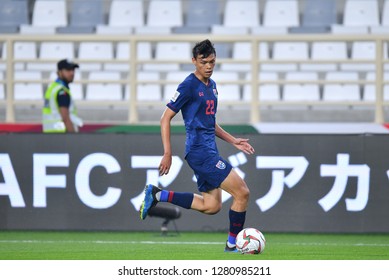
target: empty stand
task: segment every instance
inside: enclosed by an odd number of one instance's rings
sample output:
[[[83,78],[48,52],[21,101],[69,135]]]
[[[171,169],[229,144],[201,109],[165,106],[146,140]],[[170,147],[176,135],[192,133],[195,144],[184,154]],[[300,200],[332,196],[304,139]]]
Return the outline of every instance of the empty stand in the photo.
[[[35,71],[14,71],[14,78],[15,82],[14,87],[14,100],[43,100],[44,91],[42,83],[39,81],[43,78],[41,72]],[[31,82],[17,82],[17,80],[31,80]]]
[[[359,60],[375,60],[376,56],[376,47],[375,42],[371,42],[357,41],[352,43],[351,56],[352,59]],[[376,68],[375,67],[374,61],[373,63],[355,64],[341,64],[341,70],[350,71],[372,71]]]
[[[280,101],[281,99],[280,90],[280,86],[277,84],[260,84],[258,87],[258,97],[260,101]],[[252,99],[252,93],[251,89],[252,89],[251,85],[249,84],[252,76],[251,73],[248,73],[245,78],[248,82],[248,84],[244,85],[243,90],[243,100],[246,101],[251,101]],[[258,77],[259,81],[277,81],[278,79],[278,74],[274,72],[260,72],[259,74],[258,72]]]
[[[187,6],[187,13],[185,19],[184,26],[174,28],[174,33],[185,33],[189,34],[198,33],[209,33],[212,25],[222,25],[222,10],[220,1],[196,0],[189,0]]]
[[[304,2],[302,17],[302,22],[300,27],[296,27],[291,29],[291,33],[318,33],[329,32],[331,26],[337,23],[337,9],[335,0],[324,0],[326,1],[318,0],[308,0]]]
[[[139,42],[137,45],[137,58],[143,60],[148,60],[152,58],[152,48],[151,43],[147,42]],[[129,60],[130,58],[130,46],[128,42],[119,42],[116,46],[116,53],[115,58],[119,60]],[[126,63],[106,63],[104,64],[104,68],[105,70],[114,71],[129,71],[129,66],[128,62]]]
[[[375,26],[379,25],[379,21],[378,0],[346,0],[345,4],[344,13],[344,17],[343,24],[346,26]]]
[[[70,42],[42,42],[40,47],[39,56],[40,59],[48,59],[59,60],[65,58],[74,59],[74,43]],[[52,71],[56,70],[56,61],[51,63],[27,63],[27,69],[29,70]]]
[[[263,25],[267,27],[277,27],[281,26],[286,27],[292,27],[299,26],[299,14],[298,1],[294,0],[290,0],[286,1],[282,0],[273,0],[265,2]]]
[[[228,82],[237,81],[239,80],[239,76],[237,72],[229,72],[215,71],[212,76],[212,79],[216,82],[217,86],[218,95],[218,99],[220,102],[227,101],[237,101],[241,100],[240,93],[240,86],[236,84],[224,84],[221,82]]]
[[[183,25],[183,15],[182,2],[179,0],[166,0],[162,1],[156,0],[150,0],[147,16],[147,26],[154,27],[164,26],[167,27],[175,27]]]
[[[30,34],[37,33],[50,34],[54,34],[57,27],[62,27],[67,26],[68,22],[67,17],[67,8],[65,0],[36,0],[34,6],[32,13],[32,25],[20,25],[20,32]]]
[[[233,44],[232,54],[232,58],[242,60],[249,60],[249,62],[252,58],[251,53],[252,55],[251,45],[250,43],[244,42],[237,42]],[[220,66],[222,71],[235,71],[244,72],[251,71],[251,64],[249,63],[224,63]],[[258,55],[260,59],[267,59],[269,58],[268,51],[269,51],[267,43],[260,43],[258,50]]]
[[[303,61],[309,59],[308,47],[308,43],[304,42],[275,42],[273,48],[273,60],[301,60]],[[268,64],[262,65],[262,69],[268,71],[297,71],[297,63],[285,63],[283,64]]]
[[[168,72],[166,76],[166,80],[168,81],[172,81],[172,83],[171,84],[167,84],[163,86],[163,100],[169,101],[176,91],[178,86],[181,82],[185,80],[186,77],[190,75],[190,71],[176,71],[174,72]]]
[[[143,0],[122,1],[124,0],[113,0],[111,4],[109,14],[108,25],[112,27],[131,27],[144,26],[145,23],[144,18],[144,11]]]
[[[324,62],[330,60],[343,60],[347,59],[347,47],[346,42],[313,42],[311,49],[311,58],[320,62]],[[302,63],[300,67],[302,71],[333,71],[337,70],[337,63],[324,63],[306,64]]]
[[[376,86],[373,84],[365,84],[363,88],[363,100],[366,101],[376,101]],[[384,85],[383,88],[383,100],[385,101],[389,101],[389,85]],[[375,81],[376,77],[375,72],[368,72],[366,76],[366,80],[371,81]],[[384,81],[389,81],[389,72],[385,72],[384,75]]]
[[[28,1],[22,1],[2,0],[0,3],[0,33],[17,33],[19,30],[19,26],[22,24],[28,25]]]
[[[162,96],[161,85],[157,84],[147,83],[139,83],[137,86],[137,90],[136,94],[138,102],[139,101],[161,101]],[[141,71],[137,73],[137,77],[138,81],[158,81],[160,78],[160,73],[158,72],[147,72]],[[126,85],[125,95],[125,99],[129,99],[130,91],[130,89],[128,85]]]
[[[95,31],[96,25],[104,23],[104,0],[84,0],[80,1],[71,1],[70,23],[68,27],[59,27],[56,32],[63,33],[94,33]]]
[[[227,0],[224,13],[224,26],[231,27],[237,27],[241,26],[246,27],[251,27],[258,26],[260,21],[259,18],[259,10],[258,1],[254,0]]]
[[[98,100],[117,101],[122,100],[122,86],[118,83],[114,82],[120,80],[120,72],[97,71],[95,72],[90,72],[89,77],[89,81],[97,81],[106,80],[112,81],[112,83],[91,83],[86,86],[86,100]]]
[[[109,59],[113,59],[113,44],[109,42],[81,42],[79,46],[79,53],[78,58],[81,59],[106,60]],[[96,71],[102,69],[102,63],[99,63],[80,63],[80,71]]]
[[[323,92],[323,101],[361,101],[360,94],[359,85],[355,84],[343,83],[337,84],[328,84],[324,85]],[[328,72],[326,75],[326,81],[358,81],[358,76],[357,72]]]
[[[120,0],[113,0],[110,7],[108,18],[108,25],[97,25],[96,30],[97,34],[129,34],[133,33],[133,28],[137,27],[141,27],[145,25],[144,14],[144,8],[143,1],[141,0],[126,1]]]
[[[318,84],[285,84],[283,92],[283,99],[286,101],[320,101],[320,90]],[[318,73],[312,72],[288,72],[285,76],[285,81],[300,81],[304,80],[313,81],[318,81]]]
[[[191,55],[191,47],[190,43],[184,42],[160,42],[156,44],[155,59],[160,61],[175,60],[182,60],[190,63]],[[143,65],[143,69],[149,71],[179,71],[179,63],[170,63],[150,64],[148,63]]]

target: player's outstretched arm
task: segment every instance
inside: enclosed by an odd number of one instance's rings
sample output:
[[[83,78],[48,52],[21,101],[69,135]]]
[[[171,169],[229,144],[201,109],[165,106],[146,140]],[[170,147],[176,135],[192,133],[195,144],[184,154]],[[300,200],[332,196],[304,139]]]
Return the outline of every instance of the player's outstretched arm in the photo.
[[[167,107],[162,115],[160,122],[161,128],[161,135],[164,152],[162,159],[159,166],[159,172],[160,176],[168,174],[169,171],[172,163],[172,156],[171,141],[170,137],[171,133],[171,122],[172,118],[177,114],[175,112],[168,108]]]
[[[255,151],[253,147],[248,143],[249,139],[243,138],[236,138],[229,133],[222,129],[217,123],[215,127],[215,132],[216,136],[225,141],[233,145],[238,149],[242,151],[247,154],[253,154]]]

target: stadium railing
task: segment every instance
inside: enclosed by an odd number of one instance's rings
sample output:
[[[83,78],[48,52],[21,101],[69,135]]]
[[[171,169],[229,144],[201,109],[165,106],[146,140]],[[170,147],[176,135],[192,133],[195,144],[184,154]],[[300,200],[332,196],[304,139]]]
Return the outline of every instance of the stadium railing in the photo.
[[[217,81],[218,84],[236,84],[240,85],[251,84],[251,101],[223,101],[223,105],[242,105],[250,111],[250,123],[256,123],[261,121],[261,106],[275,106],[280,105],[290,107],[298,105],[321,106],[336,106],[340,105],[355,106],[372,106],[375,112],[374,123],[384,123],[384,107],[389,105],[389,101],[384,101],[383,94],[383,86],[389,83],[383,80],[384,64],[389,62],[383,55],[384,42],[389,40],[386,35],[312,35],[272,35],[266,36],[238,35],[234,36],[226,35],[199,35],[133,35],[126,37],[121,36],[71,35],[8,35],[2,36],[0,43],[5,42],[7,46],[7,58],[0,59],[0,63],[5,63],[6,80],[0,82],[6,85],[6,93],[5,100],[0,100],[0,105],[5,105],[6,110],[5,123],[15,123],[15,106],[22,105],[30,105],[41,106],[42,101],[36,100],[15,100],[13,89],[14,82],[31,82],[31,80],[25,81],[21,80],[15,81],[14,76],[14,64],[19,63],[34,63],[57,62],[59,58],[54,60],[42,59],[15,59],[13,52],[13,46],[15,42],[33,42],[37,43],[48,42],[73,42],[77,44],[83,42],[127,42],[130,46],[130,60],[111,59],[105,60],[81,60],[76,57],[74,61],[78,63],[128,63],[129,71],[128,78],[117,81],[90,81],[83,79],[76,82],[83,84],[96,83],[117,83],[130,86],[130,95],[128,100],[116,101],[103,101],[80,100],[77,103],[79,107],[93,107],[110,105],[128,108],[128,123],[133,124],[143,122],[139,118],[138,111],[142,106],[163,105],[167,101],[141,101],[136,99],[137,84],[157,84],[162,85],[182,82],[161,80],[157,81],[139,81],[136,76],[138,65],[143,64],[175,63],[186,64],[191,62],[187,60],[141,60],[137,58],[137,42],[149,42],[153,44],[160,42],[187,42],[194,43],[209,37],[215,43],[249,42],[252,46],[251,60],[243,60],[228,58],[218,58],[216,63],[246,63],[251,65],[251,80]],[[355,41],[375,42],[376,53],[375,60],[357,60],[353,59],[339,60],[315,60],[311,59],[303,60],[260,60],[258,52],[259,44],[265,42],[272,44],[276,42],[357,42]],[[368,63],[375,65],[375,80],[371,81],[366,80],[350,81],[327,81],[323,79],[315,81],[310,80],[292,81],[281,80],[273,81],[261,81],[257,78],[261,64],[284,64],[286,63],[304,64],[325,63],[345,63],[349,64]],[[260,101],[258,97],[258,85],[264,84],[317,84],[321,85],[332,84],[353,84],[362,85],[371,84],[375,85],[376,95],[375,101],[328,101],[324,100],[316,101]],[[35,81],[48,85],[51,80]]]

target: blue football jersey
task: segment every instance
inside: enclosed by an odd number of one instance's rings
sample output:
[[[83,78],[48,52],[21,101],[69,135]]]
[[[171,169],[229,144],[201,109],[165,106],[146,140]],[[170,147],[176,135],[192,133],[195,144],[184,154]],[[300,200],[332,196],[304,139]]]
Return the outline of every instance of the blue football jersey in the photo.
[[[217,106],[217,100],[218,94],[215,82],[210,78],[207,86],[202,82],[192,73],[178,86],[178,87],[176,92],[167,105],[172,110],[177,113],[181,110],[186,130],[186,143],[185,156],[191,151],[213,153],[211,152],[217,153],[217,149],[215,139],[215,130]]]

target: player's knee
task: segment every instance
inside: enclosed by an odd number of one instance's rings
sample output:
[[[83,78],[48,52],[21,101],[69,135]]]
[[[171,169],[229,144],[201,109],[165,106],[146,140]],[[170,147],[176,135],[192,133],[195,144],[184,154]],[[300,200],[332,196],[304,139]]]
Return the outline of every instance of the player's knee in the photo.
[[[245,185],[244,185],[239,192],[239,199],[243,201],[247,201],[246,202],[249,200],[250,192],[249,188]]]
[[[213,215],[218,213],[221,209],[223,204],[219,203],[208,207],[204,212],[205,213],[209,215]]]

